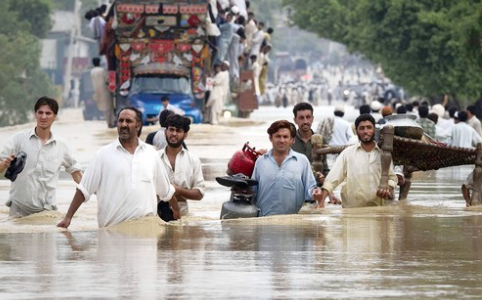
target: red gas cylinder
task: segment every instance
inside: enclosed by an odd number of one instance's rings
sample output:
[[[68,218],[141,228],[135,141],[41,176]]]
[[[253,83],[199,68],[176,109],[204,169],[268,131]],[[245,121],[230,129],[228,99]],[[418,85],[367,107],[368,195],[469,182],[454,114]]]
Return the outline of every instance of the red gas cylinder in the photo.
[[[228,175],[232,175],[241,173],[249,177],[252,175],[254,168],[255,162],[260,154],[259,152],[255,151],[255,148],[251,148],[248,144],[250,143],[245,143],[242,150],[235,152],[228,164],[228,168],[227,173]]]

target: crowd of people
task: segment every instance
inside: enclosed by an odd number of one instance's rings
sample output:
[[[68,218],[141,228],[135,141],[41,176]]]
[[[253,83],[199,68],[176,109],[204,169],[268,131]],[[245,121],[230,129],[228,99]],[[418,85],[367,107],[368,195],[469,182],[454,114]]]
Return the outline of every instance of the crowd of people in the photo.
[[[118,137],[111,143],[99,149],[84,174],[67,143],[51,131],[59,109],[57,100],[42,96],[34,106],[36,127],[15,134],[9,139],[0,155],[0,172],[10,172],[12,182],[8,202],[11,217],[21,217],[47,210],[57,210],[55,192],[60,170],[64,168],[78,185],[74,196],[65,217],[57,226],[68,228],[78,208],[96,193],[98,204],[98,227],[110,226],[129,220],[150,215],[157,215],[165,221],[177,220],[188,214],[188,200],[201,200],[206,195],[201,160],[185,144],[190,128],[191,120],[170,110],[168,100],[159,116],[160,130],[149,135],[145,143],[139,139],[142,131],[142,113],[134,107],[124,107],[117,116],[117,127]],[[469,148],[482,141],[478,132],[482,127],[475,114],[475,108],[471,106],[459,111],[450,108],[446,118],[444,106],[439,104],[429,107],[427,103],[410,102],[389,107],[373,101],[370,106],[361,106],[359,115],[353,125],[343,119],[344,107],[336,107],[333,116],[325,119],[315,131],[312,127],[314,119],[313,106],[305,101],[295,105],[293,109],[293,123],[283,119],[272,123],[266,132],[273,148],[262,151],[262,155],[256,160],[252,177],[257,183],[255,204],[259,210],[259,216],[286,214],[296,214],[306,201],[316,201],[318,207],[324,208],[327,197],[332,204],[341,204],[346,207],[380,206],[388,199],[393,200],[396,186],[404,184],[403,170],[390,163],[387,186],[379,186],[382,170],[382,152],[375,140],[376,129],[381,127],[391,114],[418,114],[417,121],[425,132],[425,141],[441,143],[442,138],[450,145]],[[338,157],[330,169],[324,156],[324,169],[320,172],[313,171],[312,138],[315,133],[322,134],[324,145],[349,145]],[[469,204],[473,182],[470,174],[462,187],[462,194]],[[447,123],[446,129],[438,131],[440,119]],[[341,199],[335,196],[334,189],[341,185]],[[16,160],[24,160],[22,165]]]

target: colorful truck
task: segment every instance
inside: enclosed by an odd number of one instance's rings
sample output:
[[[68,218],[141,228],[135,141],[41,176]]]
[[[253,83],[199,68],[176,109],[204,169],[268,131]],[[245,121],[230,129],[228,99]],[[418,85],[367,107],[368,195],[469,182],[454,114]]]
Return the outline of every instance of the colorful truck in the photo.
[[[206,0],[152,0],[148,1],[138,0],[118,0],[114,2],[115,16],[113,27],[116,39],[115,53],[116,61],[115,72],[110,73],[109,84],[114,93],[117,109],[129,105],[139,108],[143,113],[143,124],[149,124],[147,120],[157,116],[161,109],[161,96],[168,95],[171,104],[184,111],[186,116],[196,123],[202,123],[202,112],[205,101],[205,77],[210,71],[211,59],[205,31],[205,22],[208,11]]]

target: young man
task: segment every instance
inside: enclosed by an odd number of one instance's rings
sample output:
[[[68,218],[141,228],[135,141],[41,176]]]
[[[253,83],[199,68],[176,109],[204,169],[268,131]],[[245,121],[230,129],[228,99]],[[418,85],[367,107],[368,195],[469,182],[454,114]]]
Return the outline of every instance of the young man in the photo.
[[[77,188],[71,204],[65,217],[57,226],[65,228],[69,227],[72,218],[83,202],[88,201],[91,195],[96,194],[98,202],[98,227],[112,226],[125,221],[150,215],[156,215],[158,198],[164,201],[170,201],[174,193],[174,187],[170,184],[168,176],[154,148],[141,141],[138,137],[142,128],[142,113],[134,107],[125,107],[119,113],[117,123],[118,139],[98,151]]]
[[[158,151],[161,160],[175,189],[175,196],[179,205],[180,216],[176,213],[176,208],[173,209],[172,216],[167,204],[161,202],[158,206],[158,214],[163,220],[168,221],[187,215],[188,211],[187,199],[192,200],[201,200],[204,196],[204,191],[205,187],[200,160],[196,155],[186,150],[183,146],[185,138],[188,136],[191,121],[187,118],[179,115],[172,115],[167,118],[165,134],[167,143],[166,147]]]
[[[174,106],[175,105],[170,104],[170,100],[168,96],[165,95],[161,97],[161,106],[162,104],[160,111],[158,115],[150,118],[146,118],[146,122],[153,123],[160,122],[161,113],[166,110],[171,111],[174,113],[181,115],[185,115],[185,111],[181,109]]]
[[[264,216],[284,214],[297,214],[306,199],[313,199],[321,201],[321,190],[317,187],[310,163],[305,155],[296,152],[291,149],[296,133],[294,125],[286,120],[273,122],[267,131],[273,148],[265,154],[259,157],[256,161],[253,173],[252,178],[258,181],[257,196],[256,204],[260,211],[260,216]]]
[[[82,177],[81,168],[65,141],[52,133],[51,128],[59,109],[57,101],[47,97],[42,97],[35,103],[35,111],[36,127],[16,134],[7,141],[4,149],[0,155],[0,173],[6,170],[21,150],[27,154],[25,167],[11,185],[9,198],[6,205],[10,207],[10,216],[25,216],[45,210],[57,210],[56,201],[56,188],[61,167],[65,168],[66,172],[70,173],[75,182],[79,183]]]
[[[374,141],[375,127],[375,120],[370,114],[362,114],[356,119],[355,124],[356,130],[359,140],[357,144],[348,147],[340,154],[325,180],[322,188],[323,192],[319,206],[323,207],[325,198],[339,185],[344,183],[341,192],[342,203],[343,207],[354,207],[377,206],[383,205],[383,199],[393,199],[393,190],[397,184],[397,177],[394,172],[392,162],[389,171],[389,189],[381,189],[378,188],[382,172],[381,167],[381,150]]]

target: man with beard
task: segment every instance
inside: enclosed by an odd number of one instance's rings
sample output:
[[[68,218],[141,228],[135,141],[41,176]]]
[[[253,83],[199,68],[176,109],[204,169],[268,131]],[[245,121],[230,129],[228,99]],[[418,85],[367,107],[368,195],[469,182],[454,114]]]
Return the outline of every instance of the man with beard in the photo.
[[[188,134],[191,122],[189,118],[174,114],[168,117],[166,121],[166,128],[165,133],[167,144],[165,148],[158,151],[159,156],[168,174],[169,178],[175,189],[175,197],[179,206],[179,213],[177,207],[170,208],[168,204],[164,202],[158,203],[158,215],[165,221],[169,221],[178,219],[182,216],[187,215],[188,211],[187,199],[192,200],[201,200],[204,196],[204,191],[205,187],[200,160],[197,156],[185,149],[183,146],[184,141]]]
[[[156,215],[158,199],[165,201],[173,200],[174,188],[169,181],[167,173],[157,153],[153,147],[143,142],[138,138],[142,129],[142,113],[134,107],[124,107],[119,113],[117,121],[118,139],[110,144],[101,148],[96,154],[77,188],[65,218],[56,226],[65,228],[69,226],[74,215],[83,202],[88,201],[91,195],[96,194],[98,203],[98,212],[97,217],[99,227],[111,226],[122,222],[151,215]]]
[[[310,163],[305,155],[296,152],[291,149],[296,133],[295,126],[291,123],[285,120],[273,122],[267,131],[273,148],[265,154],[259,157],[256,161],[252,177],[258,182],[256,205],[260,210],[260,216],[264,216],[286,214],[297,214],[306,199],[313,199],[321,201],[321,190],[317,187]]]
[[[325,180],[322,189],[322,199],[319,203],[319,206],[323,207],[325,198],[339,185],[343,183],[341,193],[342,203],[343,207],[354,207],[377,206],[383,205],[385,199],[394,199],[393,191],[397,184],[397,177],[394,172],[393,167],[393,163],[391,163],[389,171],[388,189],[382,189],[378,188],[382,172],[381,167],[381,157],[382,151],[374,141],[375,127],[375,120],[370,114],[362,114],[356,119],[355,124],[356,130],[359,140],[357,144],[348,147],[340,154]]]

